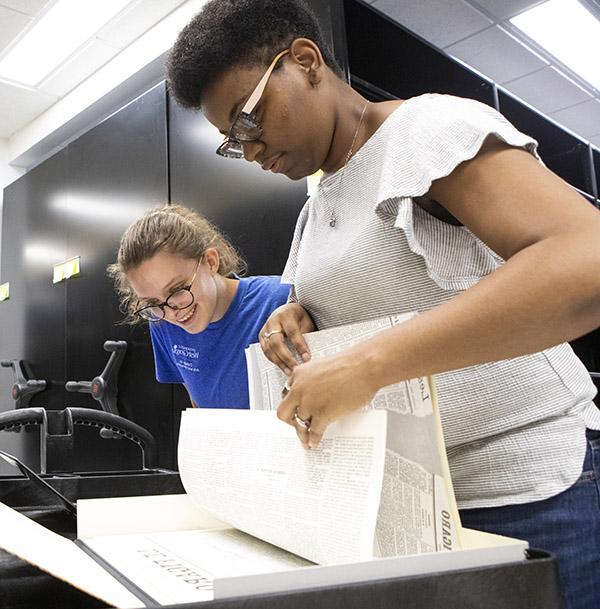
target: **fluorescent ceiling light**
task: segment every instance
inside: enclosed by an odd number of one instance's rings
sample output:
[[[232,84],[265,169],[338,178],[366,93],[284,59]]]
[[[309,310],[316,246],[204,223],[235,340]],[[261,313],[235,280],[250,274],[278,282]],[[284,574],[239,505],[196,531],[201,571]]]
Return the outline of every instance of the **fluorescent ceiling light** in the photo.
[[[600,21],[581,4],[576,0],[549,0],[511,19],[512,23],[566,66],[596,88],[600,90]]]
[[[0,61],[0,77],[31,86],[37,85],[97,32],[103,26],[126,6],[132,0],[96,0],[92,1],[74,0],[58,0],[9,51]]]

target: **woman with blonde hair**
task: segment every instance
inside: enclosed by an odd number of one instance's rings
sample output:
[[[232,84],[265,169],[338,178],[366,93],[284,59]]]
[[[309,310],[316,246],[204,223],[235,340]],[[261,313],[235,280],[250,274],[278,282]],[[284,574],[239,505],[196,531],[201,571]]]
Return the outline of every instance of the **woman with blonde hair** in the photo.
[[[181,383],[186,387],[195,406],[214,408],[249,408],[249,403],[244,348],[258,340],[258,333],[272,311],[287,301],[290,286],[282,284],[277,276],[238,277],[245,269],[245,264],[225,237],[207,220],[197,213],[181,205],[167,205],[148,212],[129,226],[122,237],[116,263],[108,267],[109,274],[114,280],[127,321],[132,323],[148,321],[154,354],[157,380],[164,383]]]

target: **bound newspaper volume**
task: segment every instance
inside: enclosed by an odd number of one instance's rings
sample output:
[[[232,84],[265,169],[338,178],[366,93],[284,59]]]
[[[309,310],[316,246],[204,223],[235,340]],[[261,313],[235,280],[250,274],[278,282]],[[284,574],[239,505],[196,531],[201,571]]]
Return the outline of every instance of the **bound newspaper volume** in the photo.
[[[432,379],[415,379],[382,389],[364,410],[330,424],[319,447],[308,452],[301,447],[293,428],[278,420],[275,413],[286,377],[266,359],[256,344],[247,353],[252,410],[187,409],[183,414],[178,452],[180,475],[188,495],[87,500],[78,502],[78,547],[44,530],[44,552],[22,543],[23,538],[35,536],[40,526],[0,504],[1,531],[10,526],[12,534],[0,534],[0,546],[114,605],[125,607],[162,605],[287,590],[521,560],[527,543],[461,529],[452,489]],[[407,318],[398,316],[312,333],[306,336],[313,359],[347,348]],[[100,568],[105,572],[101,579],[92,574]]]

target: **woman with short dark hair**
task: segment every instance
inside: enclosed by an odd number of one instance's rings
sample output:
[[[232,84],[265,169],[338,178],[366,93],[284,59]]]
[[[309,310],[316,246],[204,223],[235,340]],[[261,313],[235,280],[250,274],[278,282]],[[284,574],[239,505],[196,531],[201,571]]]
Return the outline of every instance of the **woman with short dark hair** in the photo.
[[[299,0],[212,0],[181,33],[168,62],[169,87],[183,105],[200,109],[225,137],[217,154],[259,163],[262,168],[299,180],[322,168],[324,175],[300,215],[284,276],[293,286],[291,301],[268,318],[260,339],[266,355],[288,374],[290,389],[278,410],[279,417],[295,427],[301,442],[308,448],[316,446],[330,421],[362,407],[385,385],[435,373],[449,463],[464,525],[521,538],[556,553],[567,607],[583,609],[600,605],[595,581],[600,568],[600,432],[600,414],[591,401],[596,391],[583,365],[565,342],[600,326],[600,214],[573,189],[545,167],[537,154],[537,142],[516,129],[492,108],[475,101],[446,95],[427,94],[409,99],[371,103],[342,80],[310,10]],[[417,310],[418,316],[342,353],[312,362],[302,332]],[[304,363],[298,366],[289,350],[288,341],[303,355]]]

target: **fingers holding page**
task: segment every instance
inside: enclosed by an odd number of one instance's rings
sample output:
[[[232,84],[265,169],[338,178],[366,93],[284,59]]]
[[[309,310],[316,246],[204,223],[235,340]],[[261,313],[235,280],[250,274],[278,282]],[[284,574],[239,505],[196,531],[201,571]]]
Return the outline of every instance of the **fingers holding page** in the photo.
[[[364,366],[357,364],[357,358],[342,354],[304,363],[296,367],[287,381],[282,394],[282,399],[277,412],[279,418],[294,427],[301,442],[307,448],[313,448],[319,445],[329,423],[368,404],[376,391],[367,382]]]
[[[289,303],[276,308],[260,331],[259,341],[266,357],[281,369],[289,376],[294,368],[299,364],[293,350],[297,351],[301,361],[309,361],[310,353],[302,333],[314,331],[314,324],[306,311],[299,305],[295,303]]]

